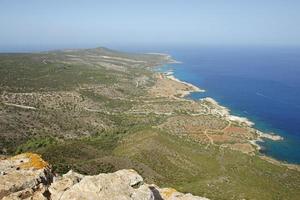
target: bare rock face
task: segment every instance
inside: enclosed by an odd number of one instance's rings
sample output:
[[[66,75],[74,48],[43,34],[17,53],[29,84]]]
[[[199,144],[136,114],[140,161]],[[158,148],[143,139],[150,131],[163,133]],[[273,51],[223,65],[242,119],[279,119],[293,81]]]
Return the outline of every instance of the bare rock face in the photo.
[[[71,171],[54,181],[49,189],[52,200],[93,200],[97,199],[106,200],[208,200],[205,198],[197,197],[190,194],[185,194],[178,192],[174,189],[170,188],[166,188],[160,189],[158,186],[145,184],[142,177],[134,170],[124,170],[126,169],[115,172],[116,173],[101,174],[94,176],[83,176]]]
[[[2,158],[0,161],[0,199],[25,199],[29,197],[34,197],[34,199],[46,199],[47,193],[47,187],[52,181],[53,175],[49,166],[39,155],[30,153],[25,153],[13,157],[7,158]]]
[[[155,185],[149,185],[144,183],[142,178],[135,170],[121,170],[113,173],[94,175],[96,176],[86,176],[70,171],[66,174],[62,176],[54,176],[48,164],[42,160],[40,156],[36,154],[26,153],[13,157],[0,160],[0,199],[11,200],[29,199],[32,200],[113,200],[208,200],[205,198],[199,197],[189,194],[185,194],[178,192],[174,189],[170,188],[164,188],[162,189]]]
[[[49,191],[51,195],[51,199],[61,199],[61,198],[65,191],[69,190],[72,186],[78,183],[82,180],[84,176],[80,174],[76,173],[71,170],[66,174],[65,174],[61,177],[55,177],[54,182],[50,185],[49,190]]]
[[[77,200],[81,199],[92,200],[96,199],[107,200],[113,199],[124,200],[147,200],[154,199],[153,195],[150,189],[145,185],[143,185],[143,180],[141,176],[137,174],[134,170],[121,170],[114,173],[106,174],[101,174],[94,176],[89,176],[79,177],[82,179],[77,182],[73,182],[75,184],[66,188],[64,184],[61,184],[66,182],[71,183],[71,180],[79,176],[78,174],[74,174],[71,176],[64,176],[63,178],[56,181],[51,185],[49,189],[52,194],[60,194],[58,195],[54,195],[52,199],[55,200],[61,199],[62,200]],[[59,185],[62,187],[57,187]]]
[[[209,200],[209,199],[201,197],[194,196],[191,194],[184,194],[179,192],[172,188],[162,188],[164,189],[157,188],[157,191],[158,189],[160,196],[161,194],[161,199],[168,200]]]

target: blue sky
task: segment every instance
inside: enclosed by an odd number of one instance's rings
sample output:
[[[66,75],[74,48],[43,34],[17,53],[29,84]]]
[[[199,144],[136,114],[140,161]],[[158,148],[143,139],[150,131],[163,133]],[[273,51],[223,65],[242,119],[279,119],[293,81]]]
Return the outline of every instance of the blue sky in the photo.
[[[111,0],[107,1],[97,0],[0,0],[0,50],[7,49],[45,48],[49,47],[58,48],[105,46],[137,46],[192,45],[196,46],[207,45],[254,45],[258,46],[287,45],[300,46],[300,0],[294,0],[174,0]]]

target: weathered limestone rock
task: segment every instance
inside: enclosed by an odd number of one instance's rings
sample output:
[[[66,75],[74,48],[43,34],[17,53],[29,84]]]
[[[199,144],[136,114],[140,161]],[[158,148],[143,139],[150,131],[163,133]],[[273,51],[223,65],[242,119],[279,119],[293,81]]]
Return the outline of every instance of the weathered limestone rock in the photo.
[[[63,177],[62,179],[56,181],[50,186],[49,190],[53,196],[51,196],[53,200],[59,200],[57,199],[66,200],[92,200],[96,199],[107,200],[115,199],[122,200],[154,200],[153,194],[147,185],[143,185],[143,181],[142,177],[133,170],[121,170],[114,173],[105,174],[101,174],[94,176],[84,176],[78,183],[74,182],[72,186],[68,185],[68,187],[63,186],[62,182],[72,183],[69,181],[78,175],[74,173],[74,176]],[[60,185],[63,187],[56,187]],[[59,195],[56,194],[57,191]]]
[[[158,188],[158,190],[162,198],[162,199],[167,200],[209,200],[206,198],[194,196],[191,194],[184,194],[179,192],[172,188],[164,188],[162,189]]]
[[[35,191],[32,189],[24,189],[24,190],[17,192],[11,194],[3,198],[2,200],[18,200],[22,199],[39,200],[47,200],[46,196],[44,195],[45,189],[44,189],[40,191]]]
[[[55,177],[54,181],[49,188],[49,192],[51,193],[51,198],[54,199],[60,199],[64,192],[69,189],[74,185],[80,182],[84,176],[80,174],[76,173],[71,170],[66,174],[65,174],[61,177]]]
[[[70,171],[66,174],[62,176],[54,176],[49,166],[38,154],[26,153],[13,157],[0,159],[0,199],[7,200],[18,200],[22,199],[31,200],[207,200],[206,198],[198,197],[188,194],[181,193],[171,188],[164,188],[162,189],[155,185],[149,185],[144,183],[142,177],[135,171],[130,169],[128,170],[124,169],[113,173],[95,175],[93,176],[86,176]]]
[[[38,195],[34,193],[46,191],[46,187],[52,182],[53,175],[49,166],[39,155],[30,153],[25,153],[13,157],[7,158],[0,160],[0,199],[25,199],[25,197],[36,196]]]
[[[49,191],[50,191],[52,200],[92,200],[96,199],[107,200],[208,200],[205,198],[197,197],[190,194],[184,194],[179,192],[174,189],[170,188],[165,188],[161,189],[155,185],[148,185],[143,182],[143,178],[134,170],[121,170],[114,173],[105,174],[101,174],[94,176],[83,176],[79,174],[75,173],[71,171],[69,172],[61,178],[54,181],[54,183],[50,186]]]

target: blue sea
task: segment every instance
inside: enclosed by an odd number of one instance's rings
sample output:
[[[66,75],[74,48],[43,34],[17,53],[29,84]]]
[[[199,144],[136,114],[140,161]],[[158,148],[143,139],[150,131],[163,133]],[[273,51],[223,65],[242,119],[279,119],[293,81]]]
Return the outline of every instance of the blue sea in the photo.
[[[183,62],[179,64],[164,65],[163,70],[173,70],[176,77],[206,90],[204,93],[193,93],[188,97],[196,100],[206,97],[211,97],[218,101],[221,105],[228,107],[234,115],[246,117],[255,123],[255,127],[260,130],[266,132],[272,132],[284,137],[284,141],[276,141],[266,140],[260,144],[263,148],[262,153],[282,161],[300,164],[300,48],[266,48],[252,48],[206,47],[201,48],[175,48],[163,51],[170,54],[177,60]]]

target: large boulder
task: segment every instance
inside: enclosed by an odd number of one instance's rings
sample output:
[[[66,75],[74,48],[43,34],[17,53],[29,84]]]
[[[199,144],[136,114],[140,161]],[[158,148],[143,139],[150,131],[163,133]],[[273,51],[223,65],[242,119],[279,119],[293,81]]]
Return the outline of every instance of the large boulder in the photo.
[[[87,176],[81,177],[74,173],[67,173],[73,175],[64,176],[60,179],[57,180],[50,186],[49,191],[51,192],[51,196],[53,200],[93,200],[97,199],[106,200],[110,200],[114,199],[119,200],[147,200],[154,199],[153,195],[151,191],[148,186],[143,184],[143,178],[133,170],[121,170],[114,173],[102,174],[97,175],[93,176]]]
[[[51,169],[48,163],[43,160],[39,155],[30,153],[25,153],[13,157],[5,158],[0,159],[0,199],[24,199],[31,196],[35,196],[41,199],[46,198],[47,194],[47,189],[48,185],[52,182],[53,176]]]

